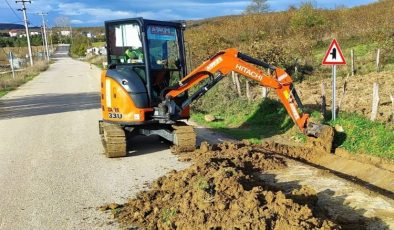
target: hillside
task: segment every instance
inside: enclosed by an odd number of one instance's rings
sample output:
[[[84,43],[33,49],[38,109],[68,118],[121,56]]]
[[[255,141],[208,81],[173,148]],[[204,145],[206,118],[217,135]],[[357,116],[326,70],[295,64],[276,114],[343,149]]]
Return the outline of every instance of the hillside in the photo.
[[[24,25],[17,24],[7,23],[0,23],[0,31],[3,30],[21,29],[24,29],[25,28]]]
[[[360,152],[393,159],[394,144],[389,144],[394,137],[392,130],[392,107],[389,95],[394,93],[390,87],[394,84],[394,26],[393,22],[394,1],[386,0],[363,6],[347,9],[326,10],[314,9],[312,5],[306,3],[299,9],[263,14],[221,17],[192,23],[186,33],[186,39],[191,58],[191,67],[194,68],[208,57],[223,49],[234,47],[244,53],[285,69],[295,80],[295,86],[313,119],[328,123],[343,125],[348,136],[344,139],[336,139],[336,146],[344,146],[348,151]],[[237,138],[255,141],[279,135],[285,135],[299,141],[305,140],[295,130],[293,123],[280,103],[276,101],[277,97],[274,91],[270,91],[268,99],[263,100],[261,87],[251,81],[251,101],[246,98],[246,78],[241,78],[242,97],[239,97],[235,86],[230,77],[222,82],[193,105],[194,114],[192,119]],[[346,95],[342,101],[338,123],[330,122],[331,82],[331,67],[321,65],[325,51],[333,38],[338,40],[349,64],[338,68],[338,102],[342,97],[342,88],[347,75],[350,74],[350,52],[353,48],[355,55],[356,76],[348,78]],[[372,105],[372,86],[374,81],[380,84],[380,101],[377,122],[368,122]],[[325,84],[328,112],[323,119],[320,114],[321,90],[321,83]],[[206,114],[214,115],[218,121],[208,123],[203,120]],[[376,53],[380,49],[380,73],[376,73]],[[360,132],[357,127],[365,127]],[[369,136],[376,134],[372,140]],[[296,66],[299,72],[295,73]]]
[[[392,22],[394,9],[394,1],[386,0],[364,6],[348,9],[326,10],[315,9],[307,4],[299,9],[276,13],[222,17],[191,24],[190,28],[186,32],[186,37],[191,55],[192,69],[208,57],[220,50],[235,46],[242,52],[275,65],[285,68],[297,80],[317,81],[331,76],[331,68],[320,64],[331,39],[335,37],[340,43],[346,58],[350,63],[350,49],[354,50],[356,58],[356,75],[368,74],[376,71],[375,60],[377,49],[381,48],[381,70],[388,71],[387,75],[391,76],[394,69],[394,26]],[[204,98],[194,107],[197,111],[214,112],[215,107],[201,107],[201,105],[209,104],[210,96]],[[350,71],[350,64],[338,67],[340,77],[345,77]],[[208,94],[214,97],[224,96],[217,88]],[[245,100],[230,95],[228,100]],[[299,71],[296,75],[294,72],[296,65]],[[252,82],[252,87],[257,85]],[[259,90],[253,90],[258,94]],[[258,95],[252,97],[258,99]]]
[[[325,50],[334,36],[345,50],[345,55],[349,60],[350,48],[356,49],[356,56],[361,63],[366,53],[375,52],[377,48],[381,48],[385,66],[394,63],[394,26],[393,22],[394,1],[386,0],[368,5],[349,9],[325,10],[315,9],[310,5],[306,4],[300,9],[293,9],[285,12],[239,16],[233,16],[223,17],[191,23],[186,33],[186,39],[189,44],[193,59],[193,67],[209,56],[220,50],[230,47],[236,47],[243,52],[278,66],[285,67],[290,72],[294,71],[294,65],[305,75],[318,75],[329,72],[329,68],[322,68],[320,64]],[[360,72],[367,72],[360,64],[358,67]],[[341,71],[345,71],[350,67],[342,67]]]

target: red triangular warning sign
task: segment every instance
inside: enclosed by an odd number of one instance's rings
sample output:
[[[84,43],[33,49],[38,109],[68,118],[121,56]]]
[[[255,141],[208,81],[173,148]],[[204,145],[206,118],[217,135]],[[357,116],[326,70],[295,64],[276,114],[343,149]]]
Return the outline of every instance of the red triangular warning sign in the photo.
[[[322,63],[324,65],[345,65],[346,63],[346,61],[344,57],[340,47],[335,38],[333,40],[330,45],[329,48],[326,53]]]

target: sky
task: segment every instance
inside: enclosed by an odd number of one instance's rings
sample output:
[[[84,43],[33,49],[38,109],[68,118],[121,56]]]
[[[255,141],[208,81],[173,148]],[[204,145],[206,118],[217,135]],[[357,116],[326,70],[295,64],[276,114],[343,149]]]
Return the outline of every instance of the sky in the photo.
[[[218,16],[241,14],[246,7],[251,1],[246,0],[242,1],[234,0],[119,0],[115,1],[81,0],[74,1],[66,0],[32,0],[32,3],[26,3],[29,21],[31,26],[39,26],[41,23],[41,17],[36,14],[40,12],[48,13],[47,18],[48,24],[51,26],[55,24],[56,18],[63,16],[68,18],[73,26],[77,27],[88,26],[101,26],[107,20],[136,17],[143,17],[148,19],[165,20],[181,20],[200,19]],[[17,10],[22,7],[20,3],[16,4],[14,0],[0,0],[0,23],[18,23],[22,24],[22,12]],[[314,0],[313,2],[316,7],[330,9],[341,7],[350,7],[367,4],[377,0],[351,0],[347,1],[341,0]],[[290,5],[298,6],[306,0],[267,0],[271,11],[280,11],[288,9]]]

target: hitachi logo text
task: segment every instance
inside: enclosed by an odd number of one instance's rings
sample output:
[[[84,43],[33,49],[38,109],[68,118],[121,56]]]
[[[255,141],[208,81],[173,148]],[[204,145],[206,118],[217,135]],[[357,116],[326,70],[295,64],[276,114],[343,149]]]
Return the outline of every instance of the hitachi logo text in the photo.
[[[256,80],[261,81],[263,78],[263,76],[249,69],[248,68],[238,64],[236,65],[236,69],[237,69],[241,71],[246,74],[246,75],[251,76]]]
[[[218,58],[208,65],[206,69],[208,70],[206,71],[210,71],[223,61],[222,57],[218,57]]]

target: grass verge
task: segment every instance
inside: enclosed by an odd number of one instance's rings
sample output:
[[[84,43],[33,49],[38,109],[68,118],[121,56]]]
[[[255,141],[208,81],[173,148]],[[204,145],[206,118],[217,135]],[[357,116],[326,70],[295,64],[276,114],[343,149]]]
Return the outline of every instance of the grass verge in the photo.
[[[219,114],[212,113],[218,119],[213,122],[206,122],[202,113],[194,113],[191,118],[198,123],[205,125],[225,134],[229,135],[237,139],[246,139],[253,143],[260,143],[262,138],[264,138],[284,133],[292,127],[295,126],[283,107],[279,102],[271,99],[267,99],[260,103],[253,103],[242,106],[245,109],[239,111],[238,113],[231,109],[226,112]],[[236,104],[235,100],[233,103]]]
[[[343,127],[345,133],[338,133],[336,136],[334,145],[340,146],[352,153],[362,153],[371,155],[392,160],[394,160],[394,129],[382,123],[377,122],[373,122],[359,115],[351,113],[342,113],[337,120],[328,122],[332,125],[339,125]]]
[[[0,97],[2,97],[12,90],[14,90],[21,85],[31,80],[40,73],[48,69],[49,65],[47,62],[41,61],[37,61],[33,67],[29,67],[25,70],[20,72],[16,72],[15,77],[14,79],[12,75],[13,74],[8,74],[0,75]]]
[[[302,142],[306,139],[303,134],[295,132],[296,129],[291,129],[294,125],[287,113],[283,108],[282,104],[274,100],[266,99],[261,104],[253,105],[249,108],[251,112],[250,115],[245,115],[240,117],[235,114],[232,115],[238,119],[227,119],[231,114],[223,114],[219,116],[213,113],[219,119],[213,122],[205,122],[203,113],[196,113],[192,115],[192,119],[198,123],[206,126],[237,139],[246,139],[253,143],[260,143],[261,139],[285,133],[297,140]],[[343,148],[353,154],[367,154],[387,159],[394,160],[394,129],[386,124],[378,122],[373,122],[362,116],[351,113],[341,113],[336,121],[332,121],[324,120],[318,111],[308,111],[311,115],[313,121],[329,124],[333,126],[338,125],[343,126],[344,132],[336,134],[334,142],[335,146]]]

